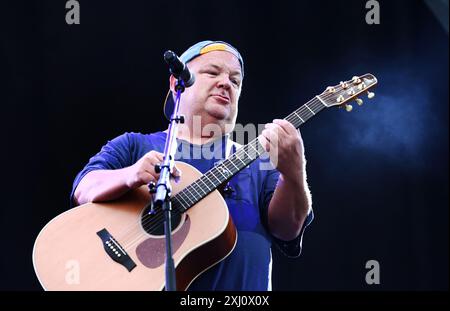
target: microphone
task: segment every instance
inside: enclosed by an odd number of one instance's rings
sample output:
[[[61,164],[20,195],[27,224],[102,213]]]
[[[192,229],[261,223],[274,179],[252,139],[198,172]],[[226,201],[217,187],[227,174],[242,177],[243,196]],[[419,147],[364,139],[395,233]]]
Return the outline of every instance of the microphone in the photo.
[[[193,85],[195,81],[195,76],[190,72],[188,68],[179,58],[175,53],[169,50],[164,53],[164,59],[169,66],[170,73],[176,78],[179,79],[183,80],[185,87],[189,87]]]

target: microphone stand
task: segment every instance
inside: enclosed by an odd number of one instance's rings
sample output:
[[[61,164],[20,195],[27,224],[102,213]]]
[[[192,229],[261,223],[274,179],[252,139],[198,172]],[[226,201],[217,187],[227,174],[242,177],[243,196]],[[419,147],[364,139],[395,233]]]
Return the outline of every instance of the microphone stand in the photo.
[[[164,154],[164,162],[156,169],[160,171],[160,177],[155,187],[149,191],[155,194],[154,197],[153,206],[150,213],[154,214],[154,208],[162,208],[165,220],[164,227],[166,246],[166,255],[165,272],[166,282],[165,291],[176,291],[176,278],[174,262],[172,255],[171,222],[171,214],[172,208],[170,199],[171,195],[170,173],[174,165],[174,159],[177,148],[176,138],[178,133],[178,127],[179,123],[184,123],[184,116],[179,116],[178,113],[181,94],[185,89],[185,83],[180,77],[177,81],[175,89],[177,93],[174,110],[170,119],[167,138],[165,143]]]

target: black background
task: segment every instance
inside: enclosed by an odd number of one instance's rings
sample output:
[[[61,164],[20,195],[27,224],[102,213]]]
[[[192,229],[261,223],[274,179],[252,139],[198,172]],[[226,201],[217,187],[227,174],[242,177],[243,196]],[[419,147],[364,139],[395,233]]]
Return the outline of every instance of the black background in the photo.
[[[365,1],[188,1],[80,1],[81,25],[67,25],[65,21],[65,1],[10,1],[7,8],[1,10],[1,97],[3,137],[2,202],[0,223],[2,250],[0,269],[0,290],[41,290],[32,267],[32,247],[37,234],[48,221],[68,208],[68,199],[74,177],[106,141],[126,131],[151,132],[165,128],[167,124],[162,114],[162,104],[168,85],[168,72],[162,57],[164,50],[171,49],[180,54],[193,43],[207,39],[227,41],[236,46],[244,57],[246,72],[243,91],[239,104],[238,123],[265,123],[287,115],[328,86],[367,72],[376,75],[379,81],[375,98],[349,113],[336,109],[328,109],[301,128],[306,150],[308,176],[316,218],[305,234],[302,257],[288,260],[274,248],[273,290],[448,290],[448,35],[423,1],[380,1],[381,25],[368,25],[365,21]],[[368,285],[365,281],[367,260],[376,260],[380,263],[381,285]]]

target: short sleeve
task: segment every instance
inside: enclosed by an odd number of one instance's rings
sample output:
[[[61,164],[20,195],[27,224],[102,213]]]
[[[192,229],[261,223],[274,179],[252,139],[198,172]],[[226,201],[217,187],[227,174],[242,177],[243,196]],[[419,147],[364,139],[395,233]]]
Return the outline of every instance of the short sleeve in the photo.
[[[276,170],[269,170],[263,182],[260,197],[260,206],[261,212],[262,222],[271,236],[272,241],[285,256],[293,258],[299,257],[301,253],[302,247],[302,240],[304,232],[306,228],[312,221],[314,217],[312,209],[307,216],[302,226],[302,228],[299,234],[295,239],[288,241],[281,240],[271,235],[268,229],[268,208],[274,192],[276,188],[278,180],[280,173]]]
[[[96,155],[93,156],[82,170],[77,175],[74,181],[70,197],[70,207],[74,207],[74,194],[78,185],[85,175],[94,170],[111,170],[123,168],[132,165],[132,156],[130,152],[130,144],[129,133],[125,133],[107,142]]]

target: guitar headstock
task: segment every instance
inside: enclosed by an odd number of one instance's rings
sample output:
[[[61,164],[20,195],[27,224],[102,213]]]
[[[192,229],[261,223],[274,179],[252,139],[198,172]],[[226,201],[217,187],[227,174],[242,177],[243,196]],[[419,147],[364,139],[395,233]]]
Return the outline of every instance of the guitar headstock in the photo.
[[[349,113],[353,107],[348,102],[354,99],[358,105],[363,105],[363,100],[358,97],[362,94],[366,92],[369,99],[373,98],[375,94],[369,90],[374,87],[377,83],[376,77],[371,74],[366,74],[361,76],[354,76],[351,80],[345,81],[341,81],[338,85],[327,87],[325,91],[318,96],[322,103],[328,107],[337,106],[345,108]]]

